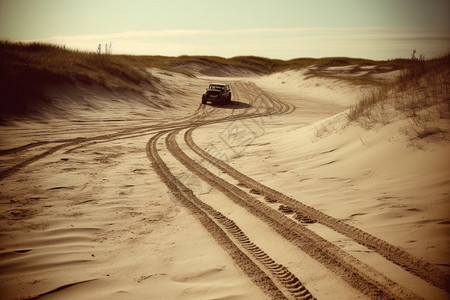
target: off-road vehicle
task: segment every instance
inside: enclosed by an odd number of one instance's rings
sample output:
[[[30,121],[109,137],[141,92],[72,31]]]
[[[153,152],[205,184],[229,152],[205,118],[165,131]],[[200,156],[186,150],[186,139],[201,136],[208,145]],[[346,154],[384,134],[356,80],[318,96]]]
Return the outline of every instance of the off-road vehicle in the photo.
[[[219,103],[223,104],[228,103],[231,101],[231,90],[229,85],[227,84],[215,83],[211,83],[204,94],[202,96],[202,104],[206,104],[208,100],[209,101],[215,103]]]

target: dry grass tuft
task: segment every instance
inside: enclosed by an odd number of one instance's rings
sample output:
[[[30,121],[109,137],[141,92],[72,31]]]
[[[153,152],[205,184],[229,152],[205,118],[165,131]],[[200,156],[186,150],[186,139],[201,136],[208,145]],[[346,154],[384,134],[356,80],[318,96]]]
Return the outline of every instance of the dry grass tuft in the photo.
[[[16,43],[5,41],[0,41],[0,113],[9,114],[22,113],[45,102],[49,102],[45,92],[47,88],[61,84],[78,84],[91,85],[96,84],[112,90],[127,90],[142,93],[141,84],[151,84],[158,80],[149,73],[129,63],[127,56],[105,55],[69,50],[60,46],[38,43]]]
[[[399,120],[407,120],[409,125],[403,128],[402,132],[412,140],[417,139],[423,139],[437,134],[441,135],[446,134],[445,123],[450,120],[450,54],[439,58],[428,60],[410,60],[407,66],[394,83],[364,98],[357,104],[351,107],[348,117],[349,122],[357,121],[369,127],[379,123],[386,124]]]
[[[372,115],[375,105],[387,99],[388,89],[384,88],[379,90],[371,91],[369,95],[364,96],[359,102],[350,109],[348,116],[349,121],[354,121],[360,118],[364,117],[370,119]]]

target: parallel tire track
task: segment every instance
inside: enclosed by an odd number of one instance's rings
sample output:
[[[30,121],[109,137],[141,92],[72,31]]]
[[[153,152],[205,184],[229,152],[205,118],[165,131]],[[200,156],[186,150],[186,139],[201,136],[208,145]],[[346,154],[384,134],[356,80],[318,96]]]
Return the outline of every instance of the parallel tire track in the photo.
[[[63,153],[68,154],[73,151],[79,149],[101,142],[106,142],[119,139],[124,139],[134,137],[138,134],[143,134],[152,131],[163,130],[169,128],[185,128],[187,124],[203,124],[205,118],[208,114],[213,112],[215,108],[210,109],[201,104],[194,113],[194,115],[187,118],[169,123],[150,126],[139,126],[129,129],[123,130],[116,132],[89,137],[82,137],[70,139],[63,139],[52,141],[45,141],[29,143],[29,144],[13,148],[12,149],[0,150],[0,156],[10,155],[11,154],[18,154],[26,150],[46,145],[57,144],[49,147],[40,153],[29,157],[10,167],[4,169],[0,171],[0,180],[4,179],[14,174],[25,167],[58,151],[66,148],[70,148]]]
[[[313,299],[312,295],[288,269],[280,264],[278,264],[252,242],[249,239],[234,222],[196,197],[193,192],[177,179],[170,171],[159,155],[156,145],[159,138],[167,132],[162,131],[150,139],[147,145],[147,155],[157,173],[170,189],[180,202],[184,204],[210,233],[218,243],[233,259],[242,270],[265,292],[274,299],[283,299],[287,298],[304,299]],[[265,268],[270,274],[269,276],[261,269]],[[290,295],[284,296],[283,290],[287,291]],[[279,284],[274,284],[275,280]],[[252,260],[249,255],[254,258]],[[233,241],[230,236],[235,240]]]

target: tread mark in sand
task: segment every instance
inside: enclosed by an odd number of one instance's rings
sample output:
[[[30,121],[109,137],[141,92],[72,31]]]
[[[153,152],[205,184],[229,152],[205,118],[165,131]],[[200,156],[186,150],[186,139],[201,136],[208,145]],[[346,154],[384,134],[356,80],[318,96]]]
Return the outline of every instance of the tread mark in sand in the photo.
[[[166,132],[161,132],[150,139],[147,145],[147,155],[157,173],[172,191],[175,196],[193,213],[216,240],[229,254],[241,268],[262,290],[275,299],[282,299],[286,298],[282,290],[289,292],[289,296],[298,299],[315,299],[312,295],[294,275],[286,268],[282,265],[278,264],[252,242],[234,222],[196,197],[191,190],[190,190],[173,175],[159,155],[156,146],[158,139]],[[268,276],[258,265],[261,265],[272,275]],[[228,236],[231,236],[244,250],[245,252]],[[277,284],[273,283],[272,277],[279,283]],[[248,255],[252,256],[257,263],[254,262]],[[277,286],[282,285],[281,289]]]

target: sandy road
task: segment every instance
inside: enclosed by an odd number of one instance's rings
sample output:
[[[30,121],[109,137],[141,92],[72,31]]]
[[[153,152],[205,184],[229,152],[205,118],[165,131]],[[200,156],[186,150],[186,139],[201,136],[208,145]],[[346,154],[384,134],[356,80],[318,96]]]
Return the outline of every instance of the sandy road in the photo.
[[[162,131],[153,137],[149,142],[147,148],[148,156],[160,176],[175,196],[195,214],[200,221],[216,240],[229,254],[249,277],[269,295],[275,299],[291,298],[306,299],[313,299],[312,295],[292,273],[284,266],[276,262],[271,258],[248,238],[245,234],[235,223],[235,222],[199,199],[179,180],[172,174],[167,166],[158,154],[157,145],[158,139],[169,131],[171,131],[167,139],[167,147],[173,153],[178,150],[181,154],[182,152],[173,142],[173,138],[179,129]],[[252,116],[261,116],[272,113],[282,113],[291,108],[278,102],[273,102],[273,106],[269,110],[259,111],[257,106],[252,106],[253,102],[240,114],[235,115],[233,110],[230,117],[226,117],[211,121],[205,121],[205,123],[229,121]],[[251,111],[256,108],[256,111]]]
[[[352,296],[360,294],[369,298],[382,299],[392,298],[405,299],[427,298],[426,290],[421,294],[406,288],[404,282],[396,280],[348,253],[318,234],[308,225],[312,224],[326,227],[343,235],[368,248],[383,259],[385,264],[398,266],[404,271],[423,283],[444,290],[448,289],[448,280],[440,269],[384,241],[321,212],[258,182],[240,172],[198,146],[193,137],[193,132],[200,126],[219,123],[227,124],[247,119],[256,120],[265,116],[286,114],[295,110],[294,106],[283,103],[251,82],[236,82],[232,84],[234,101],[230,106],[199,105],[194,114],[184,119],[150,125],[137,125],[103,134],[33,143],[2,151],[1,155],[5,158],[19,154],[20,159],[5,161],[6,167],[0,173],[0,179],[5,179],[24,169],[28,166],[57,152],[69,153],[99,144],[151,136],[146,149],[148,157],[158,175],[172,193],[199,221],[215,240],[254,283],[273,299],[302,299],[321,298],[321,294],[313,290],[326,289],[324,285],[312,288],[308,287],[308,274],[314,270],[286,266],[292,261],[311,266],[323,267],[322,272],[329,272],[331,277],[344,282],[353,292]],[[196,194],[188,185],[175,175],[174,167],[181,167],[195,175],[214,191],[214,195],[219,201],[213,201],[203,194]],[[263,239],[279,241],[281,249],[291,247],[291,251],[281,254],[267,246],[266,242],[252,232],[252,228],[267,228]],[[349,294],[336,290],[336,295],[349,298]],[[211,168],[219,169],[223,173],[217,176]],[[240,218],[236,217],[236,210],[240,213]],[[54,292],[50,291],[43,294],[47,295]],[[242,219],[251,220],[243,223]],[[167,156],[174,158],[168,161]]]

